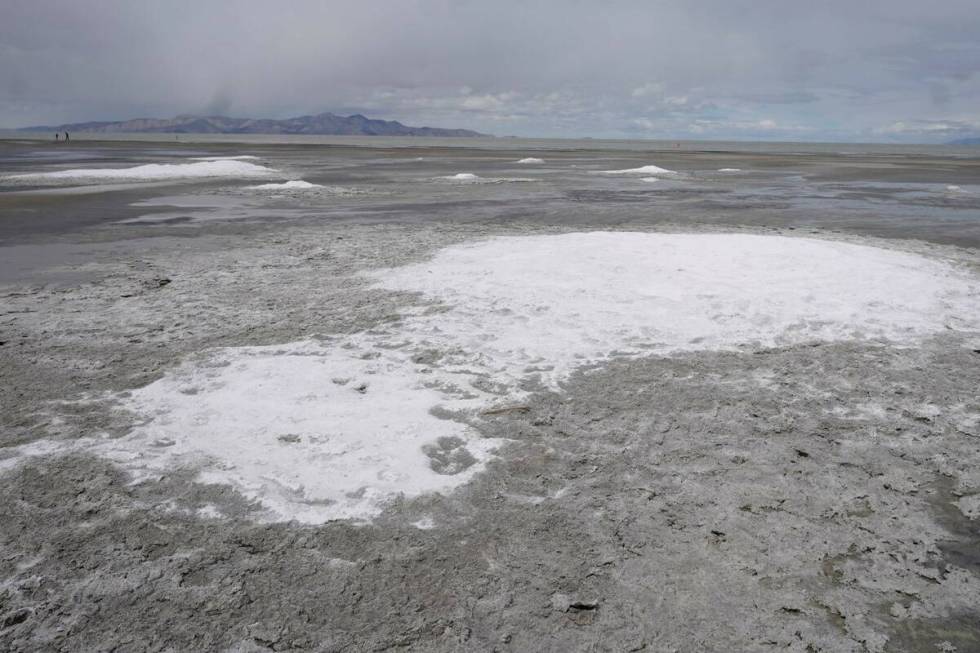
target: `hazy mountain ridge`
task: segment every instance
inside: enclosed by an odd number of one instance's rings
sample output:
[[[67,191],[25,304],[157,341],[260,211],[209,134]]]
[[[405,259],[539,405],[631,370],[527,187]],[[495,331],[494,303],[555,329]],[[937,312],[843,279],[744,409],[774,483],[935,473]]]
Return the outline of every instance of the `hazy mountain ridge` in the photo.
[[[143,118],[121,121],[95,121],[57,125],[25,127],[19,130],[32,132],[57,131],[100,133],[186,133],[349,135],[426,136],[461,137],[486,136],[473,130],[407,126],[397,121],[371,119],[359,114],[342,116],[327,112],[316,115],[309,115],[280,120],[268,119],[234,118],[223,116],[178,116],[172,119]]]
[[[980,145],[980,137],[965,137],[967,138],[962,138],[951,141],[947,144],[952,145]]]

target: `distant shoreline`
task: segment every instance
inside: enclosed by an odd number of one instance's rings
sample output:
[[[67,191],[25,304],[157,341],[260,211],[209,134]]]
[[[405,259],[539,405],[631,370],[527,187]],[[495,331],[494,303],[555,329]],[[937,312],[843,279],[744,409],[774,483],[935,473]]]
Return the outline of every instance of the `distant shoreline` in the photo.
[[[980,157],[980,145],[906,143],[866,143],[787,141],[663,139],[630,139],[505,137],[486,135],[472,137],[359,135],[160,133],[156,132],[72,132],[69,147],[76,143],[116,143],[135,142],[206,145],[210,146],[235,145],[273,146],[277,145],[306,146],[331,146],[377,148],[423,148],[434,147],[503,150],[580,150],[645,151],[766,153],[807,155],[812,154],[869,154],[948,155],[971,158]],[[16,141],[49,142],[54,146],[54,130],[47,132],[0,128],[0,141]]]
[[[418,127],[406,125],[398,121],[369,118],[361,114],[342,116],[327,111],[316,115],[306,115],[283,119],[251,118],[239,118],[217,115],[204,116],[196,115],[183,115],[172,118],[141,118],[111,121],[91,121],[21,127],[17,131],[24,132],[131,133],[186,134],[341,135],[455,137],[467,138],[489,136],[469,129],[422,126]]]

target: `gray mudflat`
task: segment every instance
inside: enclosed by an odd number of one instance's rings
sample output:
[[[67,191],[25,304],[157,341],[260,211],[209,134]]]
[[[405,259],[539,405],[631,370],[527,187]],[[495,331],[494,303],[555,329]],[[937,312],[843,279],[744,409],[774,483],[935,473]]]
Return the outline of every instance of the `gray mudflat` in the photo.
[[[488,416],[475,424],[486,435],[514,440],[477,480],[450,495],[396,502],[371,525],[338,523],[315,527],[255,524],[249,504],[227,487],[202,485],[178,474],[135,486],[103,459],[81,455],[33,459],[0,476],[0,577],[0,648],[7,650],[514,650],[580,651],[675,650],[922,651],[946,642],[961,651],[978,650],[978,527],[953,503],[980,493],[979,346],[951,333],[910,349],[855,343],[614,362],[573,376],[561,393],[538,393],[518,409]],[[133,419],[106,401],[63,402],[144,385],[194,351],[215,346],[289,341],[305,335],[359,330],[385,319],[414,298],[369,290],[349,276],[354,270],[415,260],[446,244],[501,233],[554,232],[537,226],[388,225],[283,228],[274,239],[239,237],[146,240],[127,256],[87,262],[88,279],[67,288],[10,284],[3,288],[3,444],[99,432],[124,433]],[[911,244],[913,249],[943,253],[977,265],[975,253]],[[201,519],[192,512],[209,503],[238,518]],[[430,515],[431,530],[411,525]]]
[[[0,185],[0,648],[19,651],[871,651],[978,651],[980,635],[980,339],[951,329],[913,348],[856,342],[613,361],[575,374],[559,392],[543,391],[471,422],[484,436],[511,440],[484,472],[452,494],[394,501],[372,524],[263,524],[254,519],[258,508],[228,486],[202,484],[184,471],[137,483],[104,459],[83,453],[16,458],[22,445],[126,434],[136,421],[112,396],[150,383],[198,353],[215,347],[272,344],[362,331],[391,321],[420,298],[371,288],[357,272],[422,260],[446,245],[498,235],[613,229],[802,234],[892,246],[980,269],[977,159],[923,155],[803,156],[759,153],[494,150],[272,146],[176,146],[161,154],[139,144],[94,144],[61,166],[129,165],[206,154],[258,154],[266,164],[338,191],[257,196],[226,180],[76,193]],[[683,172],[684,178],[649,184],[593,172],[654,163]],[[493,177],[536,176],[539,182],[451,186],[436,178],[463,171]],[[0,143],[0,173],[23,172],[36,145]],[[532,154],[548,161],[538,169],[518,168],[513,161]],[[744,169],[737,177],[715,174],[723,166]]]

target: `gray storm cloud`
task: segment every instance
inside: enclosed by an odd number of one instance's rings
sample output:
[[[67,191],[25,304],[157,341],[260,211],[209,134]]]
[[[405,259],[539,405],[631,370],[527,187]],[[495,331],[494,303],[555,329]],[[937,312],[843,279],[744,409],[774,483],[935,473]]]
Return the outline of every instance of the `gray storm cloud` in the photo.
[[[383,2],[220,2],[173,0],[164,2],[5,0],[0,21],[0,124],[11,127],[42,123],[202,113],[278,118],[327,110],[504,134],[559,136],[753,138],[940,141],[980,131],[980,14],[975,0],[837,2],[810,3],[763,0],[645,1],[641,2],[410,0]]]

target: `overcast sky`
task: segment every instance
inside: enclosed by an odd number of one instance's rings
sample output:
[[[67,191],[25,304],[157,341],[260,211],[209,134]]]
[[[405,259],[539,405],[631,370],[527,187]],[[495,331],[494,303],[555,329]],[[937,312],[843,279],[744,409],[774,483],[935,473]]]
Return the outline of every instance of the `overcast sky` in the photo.
[[[400,120],[409,124],[470,128],[499,135],[937,142],[980,133],[980,0],[609,0],[329,0],[309,2],[174,0],[0,0],[0,125],[9,127],[100,119],[173,116],[186,113],[279,118],[329,111]]]

